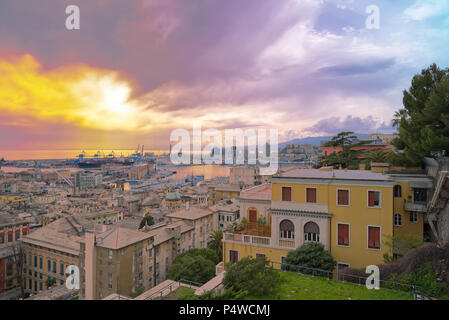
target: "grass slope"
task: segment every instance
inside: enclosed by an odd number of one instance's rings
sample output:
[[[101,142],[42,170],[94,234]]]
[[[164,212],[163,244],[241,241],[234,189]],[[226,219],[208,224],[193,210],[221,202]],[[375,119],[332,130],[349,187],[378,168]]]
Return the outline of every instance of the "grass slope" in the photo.
[[[345,283],[328,280],[324,278],[305,276],[287,272],[280,272],[281,284],[276,293],[262,297],[247,297],[247,299],[290,300],[376,300],[413,300],[413,294],[409,293],[384,289],[378,290],[370,290],[365,287],[349,283]]]

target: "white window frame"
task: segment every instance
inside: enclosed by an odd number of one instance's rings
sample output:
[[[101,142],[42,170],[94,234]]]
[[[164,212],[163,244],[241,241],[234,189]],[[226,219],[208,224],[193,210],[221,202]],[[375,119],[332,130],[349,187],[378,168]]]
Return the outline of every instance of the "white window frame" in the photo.
[[[336,191],[336,206],[341,207],[350,207],[351,203],[351,193],[349,188],[337,188]],[[339,190],[346,191],[348,191],[348,205],[342,205],[338,203],[338,192]]]
[[[351,224],[349,223],[341,222],[337,222],[336,235],[336,246],[346,248],[350,248],[351,246]],[[338,242],[338,225],[348,225],[349,227],[349,245],[339,245]]]
[[[367,230],[366,237],[366,241],[367,248],[368,250],[381,251],[382,249],[382,226],[374,225],[367,225],[367,227],[366,232]],[[379,245],[380,245],[378,249],[376,248],[369,248],[369,227],[376,227],[380,229],[379,236],[380,234]]]
[[[403,225],[402,222],[402,214],[398,213],[395,213],[393,217],[394,219],[394,226],[397,227],[401,227]],[[400,224],[396,224],[396,216],[399,216],[400,218]]]
[[[372,209],[377,209],[382,208],[382,191],[378,190],[367,190],[366,196],[367,202],[367,208]],[[379,205],[377,206],[369,206],[369,192],[378,192],[380,194],[379,197]]]
[[[416,219],[413,219],[414,220],[409,222],[414,223],[416,224],[419,223],[419,213],[415,211],[411,211],[410,214],[413,215],[414,218],[416,217]]]

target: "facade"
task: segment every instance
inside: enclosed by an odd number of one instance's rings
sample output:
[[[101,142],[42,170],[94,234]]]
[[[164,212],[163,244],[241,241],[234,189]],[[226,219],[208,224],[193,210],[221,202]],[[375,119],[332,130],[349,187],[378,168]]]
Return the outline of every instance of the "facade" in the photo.
[[[169,223],[172,223],[182,221],[193,227],[193,245],[192,249],[201,248],[206,248],[209,236],[209,235],[215,231],[218,231],[218,214],[208,209],[204,209],[199,207],[190,207],[184,209],[178,210],[172,213],[167,214],[166,217]]]
[[[255,166],[243,166],[241,167],[232,167],[230,170],[230,184],[240,185],[247,186],[251,186],[256,184],[260,184],[262,178],[259,171],[259,168]]]
[[[383,263],[383,254],[392,255],[393,249],[384,244],[387,238],[393,236],[393,210],[394,206],[393,189],[395,183],[390,176],[369,171],[316,169],[296,169],[278,175],[272,178],[271,191],[271,203],[268,212],[268,220],[271,233],[270,237],[241,233],[224,233],[224,262],[235,261],[247,256],[265,255],[269,260],[280,264],[288,252],[308,242],[321,242],[338,263],[338,268],[350,267],[363,268],[368,265],[375,265]],[[251,219],[246,212],[247,220]]]
[[[225,229],[231,225],[238,222],[240,219],[240,210],[238,200],[222,200],[215,205],[208,208],[212,211],[218,216],[218,226],[221,230]]]
[[[68,265],[72,265],[79,266],[79,262],[80,242],[83,238],[86,231],[93,232],[99,232],[106,227],[80,218],[71,216],[61,218],[29,234],[21,239],[23,256],[23,276],[25,292],[35,294],[47,290],[47,284],[58,285],[64,285],[66,278],[65,272]]]
[[[215,185],[209,186],[209,191],[208,189],[209,197],[209,205],[214,205],[218,203],[220,201],[228,199],[235,199],[239,197],[242,188],[240,185],[234,184],[217,184]]]
[[[193,248],[193,227],[183,222],[178,222],[170,224],[159,226],[151,230],[143,232],[125,228],[115,228],[96,235],[91,233],[86,234],[80,248],[80,298],[88,300],[97,299],[102,299],[112,294],[117,294],[129,296],[140,288],[147,290],[163,282],[166,278],[168,269],[176,256]]]
[[[102,182],[102,175],[98,173],[84,172],[77,172],[74,176],[74,187],[80,190],[90,187],[95,187],[101,184]]]
[[[19,242],[11,242],[4,245],[0,245],[0,294],[4,293],[20,286],[21,271],[20,268],[21,257],[20,246]]]
[[[11,242],[17,241],[24,236],[30,233],[29,226],[29,222],[30,222],[29,218],[24,218],[13,216],[3,212],[0,216],[0,246],[4,244],[13,243]]]

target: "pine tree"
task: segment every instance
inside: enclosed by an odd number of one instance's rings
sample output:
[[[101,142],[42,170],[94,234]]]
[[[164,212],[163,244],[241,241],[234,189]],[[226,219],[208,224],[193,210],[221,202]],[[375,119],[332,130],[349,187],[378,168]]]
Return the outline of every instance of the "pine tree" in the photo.
[[[449,69],[441,70],[436,64],[432,64],[429,68],[422,70],[421,74],[415,75],[412,81],[410,89],[404,91],[403,102],[404,108],[396,112],[393,125],[397,127],[399,131],[399,137],[393,140],[393,145],[404,152],[397,154],[397,159],[401,159],[404,164],[418,164],[424,156],[428,156],[433,152],[440,152],[449,149]]]

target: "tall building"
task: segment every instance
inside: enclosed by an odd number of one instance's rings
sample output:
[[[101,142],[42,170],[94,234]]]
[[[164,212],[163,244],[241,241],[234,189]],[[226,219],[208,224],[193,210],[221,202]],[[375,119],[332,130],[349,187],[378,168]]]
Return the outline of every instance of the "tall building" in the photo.
[[[23,271],[24,287],[26,292],[35,294],[47,290],[47,286],[55,285],[64,285],[66,280],[66,275],[65,273],[67,266],[72,265],[79,266],[80,241],[84,239],[85,232],[100,232],[107,227],[94,222],[71,216],[60,218],[53,222],[21,238],[23,257]]]
[[[168,268],[176,257],[194,247],[193,227],[182,221],[158,226],[153,229],[144,232],[125,228],[114,228],[99,234],[88,233],[81,242],[80,253],[80,298],[90,300],[104,298],[113,293],[129,296],[140,288],[146,290],[155,286],[166,280]]]

